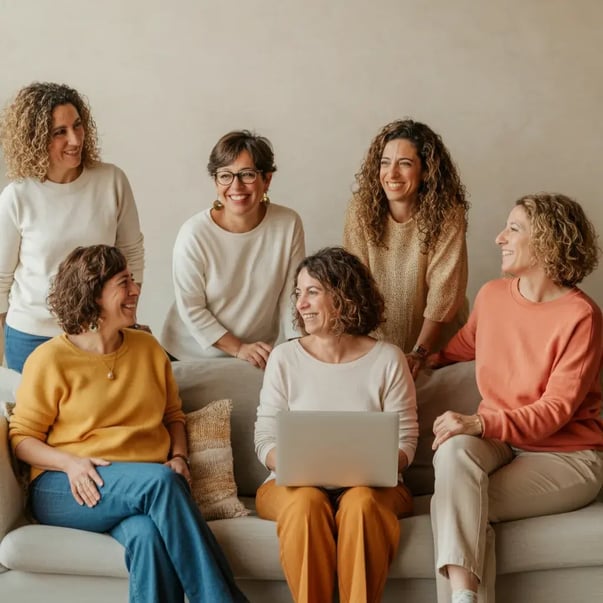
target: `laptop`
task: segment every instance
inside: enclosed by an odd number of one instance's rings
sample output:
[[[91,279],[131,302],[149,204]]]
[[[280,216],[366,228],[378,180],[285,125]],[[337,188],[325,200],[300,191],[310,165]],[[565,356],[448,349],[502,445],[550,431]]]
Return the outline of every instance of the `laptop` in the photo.
[[[282,411],[277,414],[276,449],[276,484],[284,486],[319,486],[330,488],[361,486],[382,487],[397,486],[398,474],[399,414],[394,412],[302,411]]]

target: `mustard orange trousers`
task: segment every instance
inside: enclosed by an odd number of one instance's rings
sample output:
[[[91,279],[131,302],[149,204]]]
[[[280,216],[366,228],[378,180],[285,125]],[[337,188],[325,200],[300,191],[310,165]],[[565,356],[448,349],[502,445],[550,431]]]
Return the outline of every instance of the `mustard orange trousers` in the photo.
[[[331,603],[337,574],[340,603],[376,603],[381,600],[390,564],[397,550],[400,536],[399,518],[412,513],[412,497],[408,489],[402,484],[389,488],[354,487],[335,493],[314,487],[291,487],[277,486],[274,480],[270,480],[257,489],[256,508],[259,516],[277,522],[281,563],[294,600],[298,603]]]

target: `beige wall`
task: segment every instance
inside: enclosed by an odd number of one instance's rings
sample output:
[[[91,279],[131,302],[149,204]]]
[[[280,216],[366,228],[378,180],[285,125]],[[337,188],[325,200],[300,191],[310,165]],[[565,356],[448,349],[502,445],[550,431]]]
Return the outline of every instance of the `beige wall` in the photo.
[[[158,331],[171,298],[170,258],[173,241],[181,222],[213,201],[213,188],[204,168],[211,147],[221,134],[233,128],[253,128],[272,139],[279,168],[270,193],[274,201],[294,207],[305,221],[308,250],[340,241],[343,215],[358,168],[369,141],[384,123],[406,115],[427,122],[442,135],[459,166],[472,200],[469,237],[471,299],[482,282],[498,275],[500,257],[492,242],[516,197],[541,190],[562,191],[580,200],[602,234],[603,222],[600,186],[603,151],[603,79],[601,75],[603,4],[600,0],[373,0],[271,0],[244,2],[217,0],[105,0],[99,3],[67,0],[0,0],[0,101],[3,105],[21,86],[34,80],[55,80],[71,84],[89,96],[102,139],[103,158],[119,165],[127,172],[135,192],[146,238],[147,268],[139,318]],[[603,305],[601,269],[585,282],[585,289]]]

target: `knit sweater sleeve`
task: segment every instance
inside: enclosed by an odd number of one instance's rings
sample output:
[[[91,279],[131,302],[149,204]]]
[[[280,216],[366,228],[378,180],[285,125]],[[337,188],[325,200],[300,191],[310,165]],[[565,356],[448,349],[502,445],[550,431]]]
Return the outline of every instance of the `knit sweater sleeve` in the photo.
[[[31,437],[45,443],[49,430],[54,423],[58,414],[59,401],[66,395],[67,391],[59,376],[53,357],[45,353],[45,349],[38,349],[31,354],[24,366],[23,373],[17,392],[17,403],[9,424],[9,438],[13,452],[19,443],[25,439]]]
[[[260,462],[265,465],[267,455],[276,445],[276,417],[279,412],[289,408],[286,381],[287,363],[283,353],[288,343],[276,347],[270,355],[266,367],[262,387],[260,393],[260,398],[255,426],[255,451]]]
[[[405,453],[409,466],[413,461],[415,454],[419,432],[417,416],[416,393],[414,382],[405,357],[399,348],[395,348],[398,356],[397,362],[393,363],[393,370],[388,381],[384,384],[383,399],[383,412],[399,412],[399,449]]]
[[[601,343],[603,335],[601,313],[594,309],[581,317],[573,327],[563,349],[559,355],[550,374],[534,375],[535,380],[541,379],[543,392],[539,399],[512,409],[495,408],[483,402],[479,410],[484,426],[484,437],[494,438],[519,445],[539,442],[558,431],[571,420],[579,407],[583,404],[592,385],[597,380],[601,367]]]
[[[296,215],[293,234],[289,263],[286,277],[284,281],[278,304],[279,314],[284,335],[287,339],[300,336],[293,328],[292,322],[291,301],[291,293],[293,289],[294,283],[295,272],[299,263],[305,258],[305,237],[303,225],[300,217]]]
[[[141,232],[138,213],[131,187],[125,173],[120,168],[115,168],[116,172],[115,186],[118,205],[117,226],[115,245],[121,250],[125,257],[129,268],[138,284],[143,282],[144,256],[143,234]]]
[[[197,228],[196,223],[189,220],[182,227],[179,232],[174,246],[172,267],[176,306],[181,319],[191,335],[203,349],[208,349],[228,331],[217,319],[207,306],[206,287],[206,262],[201,232]]]
[[[368,241],[365,234],[365,230],[362,225],[358,210],[359,203],[357,199],[353,198],[348,207],[345,217],[343,236],[343,245],[346,250],[355,255],[366,265],[369,266]]]
[[[428,290],[426,304],[423,317],[437,322],[448,322],[452,320],[461,306],[465,298],[468,276],[468,265],[466,241],[466,227],[463,213],[447,221],[443,227],[441,236],[436,245],[435,249],[430,253],[426,275],[426,281]]]
[[[11,185],[8,185],[0,195],[0,245],[0,314],[6,313],[8,309],[8,296],[13,282],[14,272],[17,266],[19,259],[19,251],[21,242],[21,238],[15,212],[15,201]]]

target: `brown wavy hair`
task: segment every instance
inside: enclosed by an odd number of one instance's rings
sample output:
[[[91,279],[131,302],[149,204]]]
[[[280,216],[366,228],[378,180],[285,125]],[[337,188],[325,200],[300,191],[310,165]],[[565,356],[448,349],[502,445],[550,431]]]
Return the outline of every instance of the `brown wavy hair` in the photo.
[[[294,280],[294,297],[299,273],[304,269],[323,286],[331,297],[335,312],[332,322],[332,332],[336,334],[367,335],[376,329],[384,320],[385,305],[384,300],[369,269],[355,256],[341,247],[327,247],[304,259],[297,267]],[[305,334],[303,319],[295,308],[294,315],[294,326]]]
[[[260,136],[248,130],[242,130],[238,131],[232,131],[222,136],[211,151],[207,168],[210,176],[215,177],[217,169],[224,167],[233,163],[240,154],[245,150],[249,153],[254,163],[255,168],[260,171],[262,175],[275,172],[277,168],[274,161],[274,155],[272,146],[270,142],[266,137]]]
[[[56,316],[61,327],[67,334],[76,335],[84,332],[99,322],[101,309],[97,301],[100,297],[104,286],[112,277],[126,269],[127,265],[126,258],[118,248],[106,245],[95,245],[75,248],[60,265],[51,286],[47,301],[50,310]]]
[[[7,175],[10,179],[17,180],[28,178],[36,178],[42,182],[46,180],[49,167],[49,158],[48,147],[51,141],[52,115],[55,108],[61,105],[70,104],[75,107],[82,121],[84,132],[84,139],[82,151],[82,165],[89,168],[100,160],[97,131],[87,100],[74,89],[62,84],[43,82],[34,82],[20,90],[12,102],[5,107],[0,118],[0,140],[7,169]]]
[[[535,257],[543,266],[546,274],[553,282],[566,287],[574,287],[597,267],[600,250],[597,243],[598,237],[594,227],[585,214],[580,204],[563,194],[547,193],[539,193],[525,196],[516,201],[516,205],[523,207],[530,220],[530,244]]]
[[[368,235],[369,242],[378,247],[385,246],[383,239],[389,208],[387,198],[380,182],[380,164],[384,148],[388,142],[398,139],[405,139],[413,144],[420,159],[423,178],[418,194],[418,202],[415,215],[420,235],[422,253],[426,253],[434,248],[446,223],[453,220],[463,219],[466,225],[469,206],[466,196],[466,191],[450,154],[439,135],[426,125],[411,119],[405,119],[388,123],[372,141],[359,172],[355,175],[357,184],[354,196],[359,202],[360,219]]]

